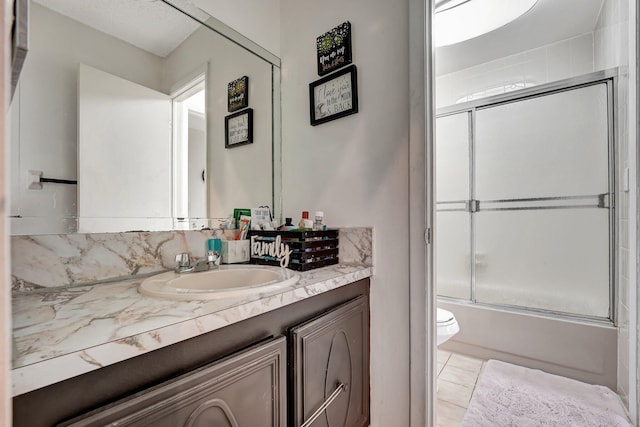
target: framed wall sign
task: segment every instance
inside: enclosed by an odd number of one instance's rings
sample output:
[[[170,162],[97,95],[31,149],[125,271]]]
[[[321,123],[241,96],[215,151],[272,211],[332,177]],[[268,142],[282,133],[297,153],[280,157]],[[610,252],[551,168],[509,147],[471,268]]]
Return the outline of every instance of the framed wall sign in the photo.
[[[358,111],[357,78],[357,73],[355,64],[348,67],[314,82],[309,85],[310,105],[310,121],[313,126],[359,112]]]
[[[244,76],[233,81],[228,84],[228,112],[233,112],[239,110],[248,106],[248,76]]]
[[[252,143],[253,139],[252,120],[253,122],[253,110],[249,108],[225,117],[225,148],[231,148]]]
[[[352,60],[351,33],[351,23],[347,21],[316,38],[317,50],[317,63],[318,75],[322,76],[340,68],[350,64]]]

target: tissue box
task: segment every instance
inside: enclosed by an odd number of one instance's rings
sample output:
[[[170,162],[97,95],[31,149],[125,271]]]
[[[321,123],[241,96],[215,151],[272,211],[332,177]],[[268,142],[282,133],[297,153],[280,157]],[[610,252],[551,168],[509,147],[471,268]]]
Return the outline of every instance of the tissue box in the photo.
[[[248,262],[250,259],[250,240],[222,240],[222,255],[221,262],[225,264],[240,263]]]

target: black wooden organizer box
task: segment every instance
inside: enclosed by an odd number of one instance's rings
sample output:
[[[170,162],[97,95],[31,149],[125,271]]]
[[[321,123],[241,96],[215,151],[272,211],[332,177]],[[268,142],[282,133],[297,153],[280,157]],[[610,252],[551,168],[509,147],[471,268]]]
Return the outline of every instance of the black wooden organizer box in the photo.
[[[302,231],[298,230],[286,231],[249,231],[252,246],[256,242],[273,243],[277,241],[277,237],[280,236],[280,243],[287,245],[292,250],[289,261],[288,268],[298,271],[305,271],[339,263],[339,230],[334,229],[316,231],[310,230]],[[280,260],[268,255],[259,256],[255,256],[252,249],[250,261],[252,264],[256,264],[280,266]]]

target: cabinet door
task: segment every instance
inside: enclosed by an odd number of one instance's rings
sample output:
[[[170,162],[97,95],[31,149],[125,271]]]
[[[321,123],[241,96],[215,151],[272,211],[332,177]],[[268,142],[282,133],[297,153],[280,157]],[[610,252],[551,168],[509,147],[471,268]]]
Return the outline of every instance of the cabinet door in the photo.
[[[369,325],[368,296],[362,296],[291,330],[292,342],[292,369],[294,405],[291,425],[298,427],[309,421],[312,415],[326,406],[326,409],[308,426],[319,427],[358,427],[368,425],[369,413]]]
[[[73,427],[110,425],[114,426],[195,427],[213,426],[220,427],[269,427],[286,426],[286,338],[281,337],[265,344],[259,345],[153,388],[141,392],[130,398],[94,412],[89,416],[63,425]]]

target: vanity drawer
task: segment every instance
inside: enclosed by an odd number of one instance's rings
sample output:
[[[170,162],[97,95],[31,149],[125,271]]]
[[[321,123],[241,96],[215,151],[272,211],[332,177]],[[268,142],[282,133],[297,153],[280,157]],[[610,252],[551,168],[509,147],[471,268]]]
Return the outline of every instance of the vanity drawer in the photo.
[[[65,423],[57,427],[78,427],[111,425],[168,427],[181,426],[197,427],[201,426],[240,427],[244,426],[261,427],[277,427],[286,425],[286,337],[281,337],[258,345],[167,382]]]

